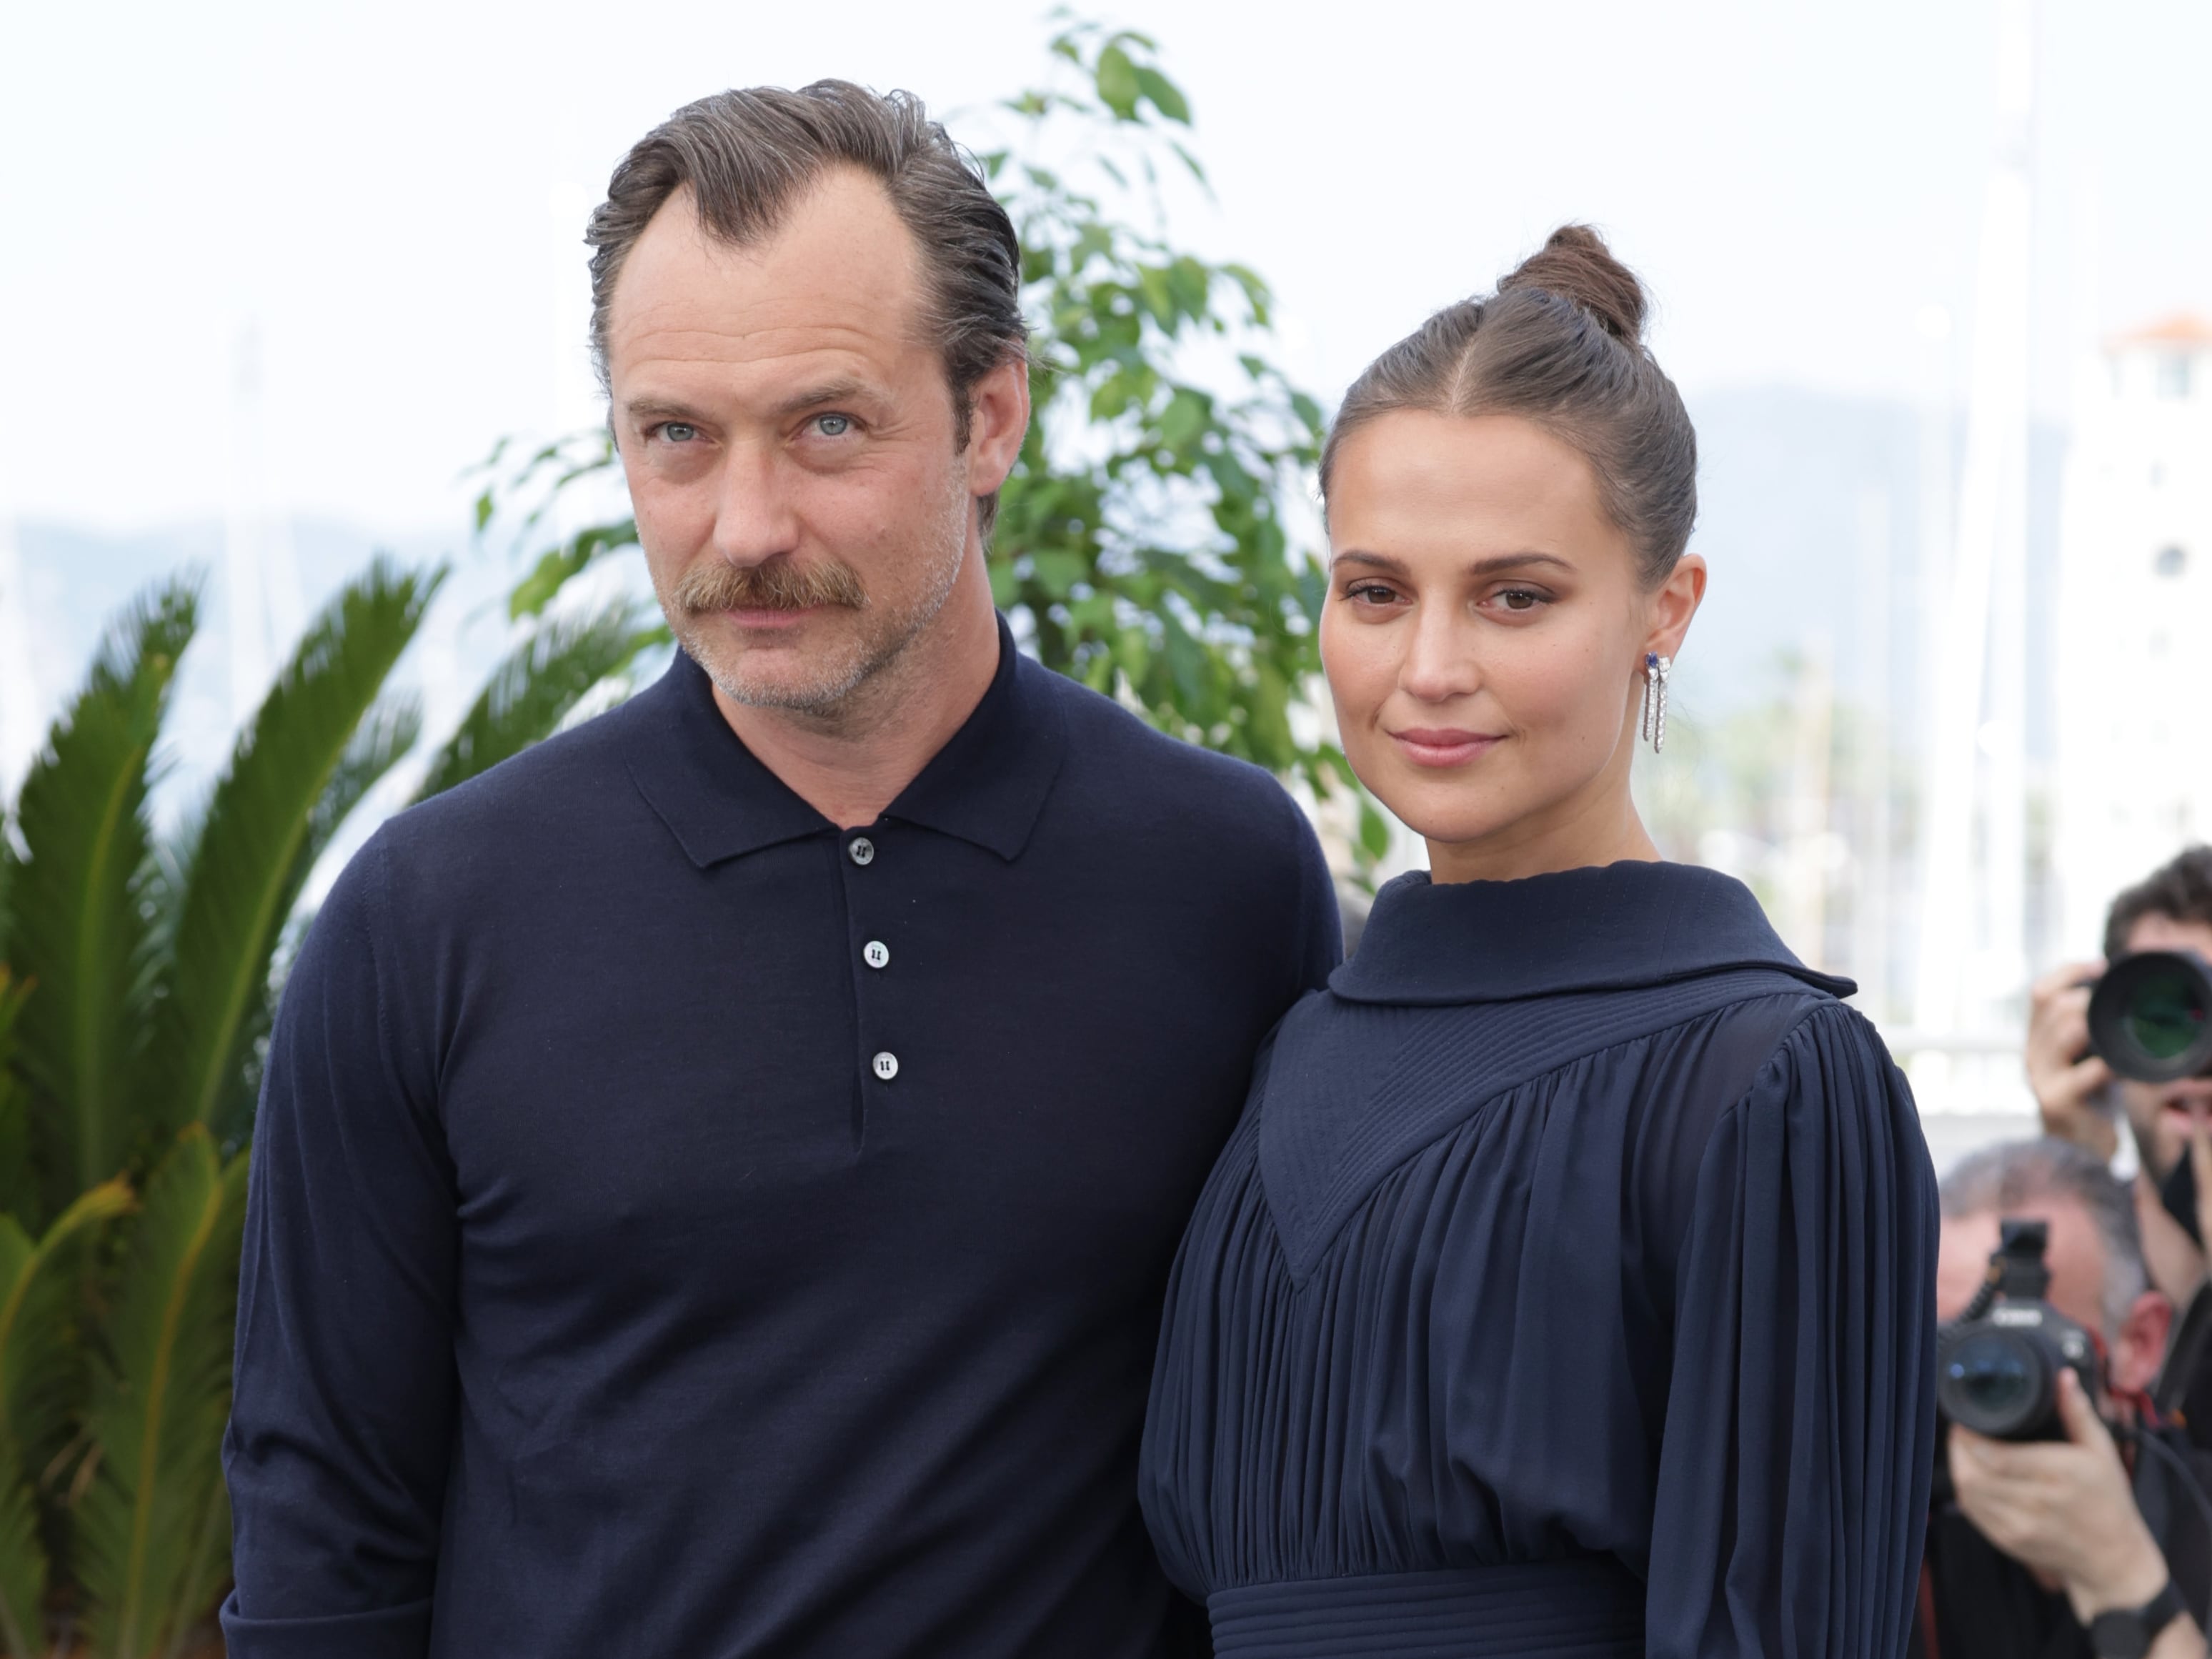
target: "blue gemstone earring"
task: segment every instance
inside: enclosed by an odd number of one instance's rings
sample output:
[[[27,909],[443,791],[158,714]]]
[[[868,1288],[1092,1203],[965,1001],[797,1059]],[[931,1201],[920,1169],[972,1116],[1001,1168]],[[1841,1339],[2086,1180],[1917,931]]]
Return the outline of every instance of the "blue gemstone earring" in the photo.
[[[1671,658],[1648,651],[1644,668],[1645,688],[1640,736],[1651,742],[1656,753],[1663,748],[1666,724],[1668,679],[1671,670]]]

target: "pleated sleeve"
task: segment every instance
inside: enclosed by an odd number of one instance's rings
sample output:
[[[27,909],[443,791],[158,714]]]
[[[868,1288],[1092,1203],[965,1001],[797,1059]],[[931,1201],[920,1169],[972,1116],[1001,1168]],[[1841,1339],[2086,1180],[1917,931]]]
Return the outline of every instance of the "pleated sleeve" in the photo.
[[[1647,1643],[1652,1656],[1761,1656],[1763,1659],[1830,1659],[1903,1654],[1920,1561],[1933,1448],[1936,1207],[1933,1173],[1906,1084],[1863,1018],[1838,1003],[1817,1007],[1784,1036],[1743,1099],[1717,1121],[1697,1174],[1694,1206],[1675,1269],[1673,1348],[1650,1561]]]

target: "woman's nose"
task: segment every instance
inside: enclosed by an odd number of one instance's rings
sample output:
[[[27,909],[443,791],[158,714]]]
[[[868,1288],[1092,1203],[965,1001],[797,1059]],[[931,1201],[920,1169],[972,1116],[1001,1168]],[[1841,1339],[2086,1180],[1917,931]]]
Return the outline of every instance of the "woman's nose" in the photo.
[[[1482,679],[1471,641],[1448,608],[1425,606],[1416,617],[1400,676],[1401,689],[1421,702],[1435,703],[1468,695],[1479,688]]]

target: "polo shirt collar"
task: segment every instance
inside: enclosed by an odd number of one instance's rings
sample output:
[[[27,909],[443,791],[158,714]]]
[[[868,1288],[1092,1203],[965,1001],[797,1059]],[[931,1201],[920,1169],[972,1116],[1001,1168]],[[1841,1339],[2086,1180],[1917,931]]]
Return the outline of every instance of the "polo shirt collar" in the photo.
[[[1331,990],[1347,1001],[1416,1006],[1443,1006],[1654,986],[1747,969],[1775,969],[1842,997],[1856,990],[1851,981],[1817,972],[1801,963],[1774,933],[1749,888],[1719,872],[1681,864],[1630,861],[1504,881],[1437,884],[1423,872],[1399,878],[1380,890],[1354,955],[1330,979]]]
[[[665,675],[634,702],[645,727],[627,760],[633,781],[696,865],[702,868],[781,843],[837,830],[753,755],[724,720],[706,673],[679,648]],[[1060,769],[1066,742],[1057,701],[1042,678],[1051,672],[1022,656],[1003,615],[998,618],[999,659],[994,679],[969,719],[881,815],[970,842],[1012,861],[1023,850]]]

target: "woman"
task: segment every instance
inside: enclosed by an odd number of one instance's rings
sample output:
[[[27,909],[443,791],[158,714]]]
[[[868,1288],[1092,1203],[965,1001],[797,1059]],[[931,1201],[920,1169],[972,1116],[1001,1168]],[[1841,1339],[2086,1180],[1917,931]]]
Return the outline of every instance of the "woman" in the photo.
[[[1379,359],[1348,392],[1322,459],[1332,563],[1320,639],[1346,754],[1364,784],[1427,842],[1431,866],[1382,890],[1354,958],[1286,1017],[1260,1059],[1247,1112],[1202,1195],[1173,1276],[1142,1458],[1144,1508],[1170,1576],[1208,1606],[1222,1659],[1531,1654],[1856,1656],[1902,1651],[1932,1458],[1934,1184],[1906,1086],[1839,981],[1807,969],[1779,943],[1747,889],[1717,872],[1662,862],[1631,801],[1630,764],[1640,728],[1663,737],[1664,678],[1706,586],[1703,561],[1683,551],[1694,515],[1695,439],[1677,392],[1640,343],[1643,290],[1587,228],[1567,227],[1483,301],[1451,306]]]

